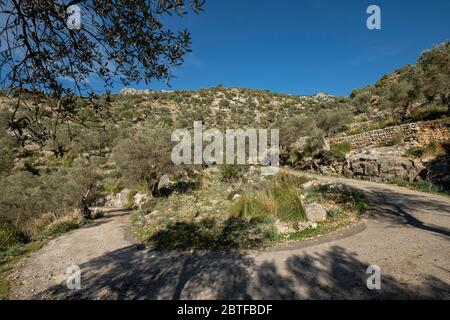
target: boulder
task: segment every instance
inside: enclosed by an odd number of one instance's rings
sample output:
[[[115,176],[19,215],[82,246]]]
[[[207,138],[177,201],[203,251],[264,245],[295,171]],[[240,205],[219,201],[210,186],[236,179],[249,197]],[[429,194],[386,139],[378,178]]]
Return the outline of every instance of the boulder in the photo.
[[[121,208],[126,206],[128,201],[128,196],[131,190],[127,189],[123,189],[122,191],[114,195],[108,195],[106,198],[106,205],[108,206]]]
[[[305,211],[307,219],[312,222],[322,221],[326,220],[327,216],[327,213],[325,209],[322,205],[315,203],[312,203],[305,205]]]
[[[169,189],[173,184],[173,183],[170,179],[169,175],[163,175],[160,179],[158,185],[158,190],[165,189]]]
[[[149,195],[145,193],[136,193],[134,196],[134,205],[139,208],[150,199]]]
[[[386,147],[365,149],[351,155],[347,159],[342,172],[346,177],[359,178],[377,181],[386,181],[394,179],[400,179],[412,181],[417,179],[418,176],[423,167],[420,160],[408,158],[403,156],[406,147],[394,146],[396,147]]]

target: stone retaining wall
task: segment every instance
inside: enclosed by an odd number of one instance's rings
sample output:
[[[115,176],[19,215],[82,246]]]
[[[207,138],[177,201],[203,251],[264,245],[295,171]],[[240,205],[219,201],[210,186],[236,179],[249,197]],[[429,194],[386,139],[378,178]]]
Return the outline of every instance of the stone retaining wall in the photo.
[[[426,145],[433,141],[439,142],[441,143],[450,141],[450,120],[434,120],[432,121],[428,121],[405,124],[361,133],[356,135],[337,137],[330,140],[331,144],[346,142],[350,143],[354,149],[357,149],[371,146],[396,144],[400,142],[414,142],[422,145]]]

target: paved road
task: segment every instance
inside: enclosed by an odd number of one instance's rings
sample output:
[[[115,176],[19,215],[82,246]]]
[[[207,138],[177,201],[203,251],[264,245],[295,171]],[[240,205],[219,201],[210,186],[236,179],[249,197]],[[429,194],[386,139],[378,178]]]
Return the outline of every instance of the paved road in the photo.
[[[371,182],[321,177],[320,179],[342,182],[364,190],[372,204],[364,224],[320,239],[263,251],[159,251],[138,245],[130,238],[128,213],[120,210],[113,210],[97,223],[74,231],[51,241],[43,248],[29,257],[13,276],[14,282],[11,298],[26,299],[32,298],[49,299],[83,298],[96,299],[196,299],[212,298],[235,299],[351,299],[450,298],[450,199],[442,196],[432,195],[387,185]],[[74,263],[81,267],[81,290],[68,290],[65,285],[67,277],[66,268]],[[381,290],[368,290],[366,284],[368,265],[378,265],[381,269]]]

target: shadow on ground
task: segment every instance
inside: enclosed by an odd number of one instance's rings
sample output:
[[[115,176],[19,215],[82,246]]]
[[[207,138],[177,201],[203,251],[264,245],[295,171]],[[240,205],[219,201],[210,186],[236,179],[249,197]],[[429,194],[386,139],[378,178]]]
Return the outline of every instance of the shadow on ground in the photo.
[[[146,248],[141,245],[132,245],[106,254],[81,265],[81,290],[68,290],[64,282],[34,297],[44,299],[420,299],[450,299],[450,288],[448,280],[425,274],[420,276],[421,282],[408,283],[387,274],[381,274],[381,290],[368,290],[366,283],[368,276],[366,272],[369,263],[359,258],[355,252],[338,245],[324,247],[317,251],[313,248],[297,254],[286,255],[284,260],[272,258],[269,252],[258,256],[258,260],[254,260],[254,252],[239,250],[165,250],[154,248]],[[403,193],[399,196],[386,188],[372,187],[365,191],[372,203],[369,218],[384,222],[389,226],[405,225],[440,237],[448,241],[450,233],[446,228],[450,214],[450,204],[440,198],[416,194]],[[163,243],[173,240],[171,236],[180,234],[180,227],[187,237],[193,231],[190,226],[175,225],[157,240]],[[200,232],[200,240],[207,241],[211,238]],[[261,255],[269,258],[262,259]]]
[[[450,219],[450,206],[449,202],[442,201],[432,197],[427,197],[427,195],[407,194],[405,193],[400,197],[386,189],[380,188],[371,188],[371,190],[365,192],[372,204],[370,211],[371,218],[378,219],[382,219],[396,225],[401,224],[405,224],[426,231],[434,233],[450,240],[450,229],[438,226],[431,222],[425,222],[419,219],[416,215],[410,212],[433,212],[428,217],[432,220],[439,220]]]
[[[272,261],[264,261],[257,266],[249,253],[238,251],[165,251],[153,249],[145,249],[139,250],[139,246],[133,245],[107,254],[80,266],[82,273],[81,281],[82,289],[77,291],[67,290],[65,282],[35,297],[43,299],[328,299],[404,299],[427,298],[450,298],[449,284],[430,276],[418,287],[400,283],[395,279],[386,275],[382,276],[382,290],[368,290],[366,284],[368,264],[358,259],[355,254],[339,246],[332,247],[323,254],[312,254],[294,255],[286,260],[282,273]]]

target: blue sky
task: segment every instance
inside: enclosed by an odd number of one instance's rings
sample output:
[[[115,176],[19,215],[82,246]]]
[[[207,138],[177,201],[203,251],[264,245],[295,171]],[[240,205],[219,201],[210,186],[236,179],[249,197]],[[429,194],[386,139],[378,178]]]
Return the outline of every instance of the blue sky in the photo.
[[[184,64],[175,70],[176,79],[171,80],[172,89],[159,82],[129,86],[141,89],[148,88],[157,90],[198,89],[222,84],[226,87],[240,87],[266,89],[274,92],[303,95],[325,92],[335,95],[348,95],[352,90],[373,83],[383,75],[409,63],[414,64],[423,50],[450,38],[450,0],[409,1],[405,0],[284,0],[280,1],[258,0],[207,0],[204,12],[200,15],[190,15],[181,19],[170,20],[170,24],[174,29],[187,28],[191,32],[193,43],[193,52],[187,56]],[[382,14],[382,30],[368,30],[366,26],[366,8],[372,4],[380,6]],[[112,90],[116,92],[121,88],[117,86]]]

